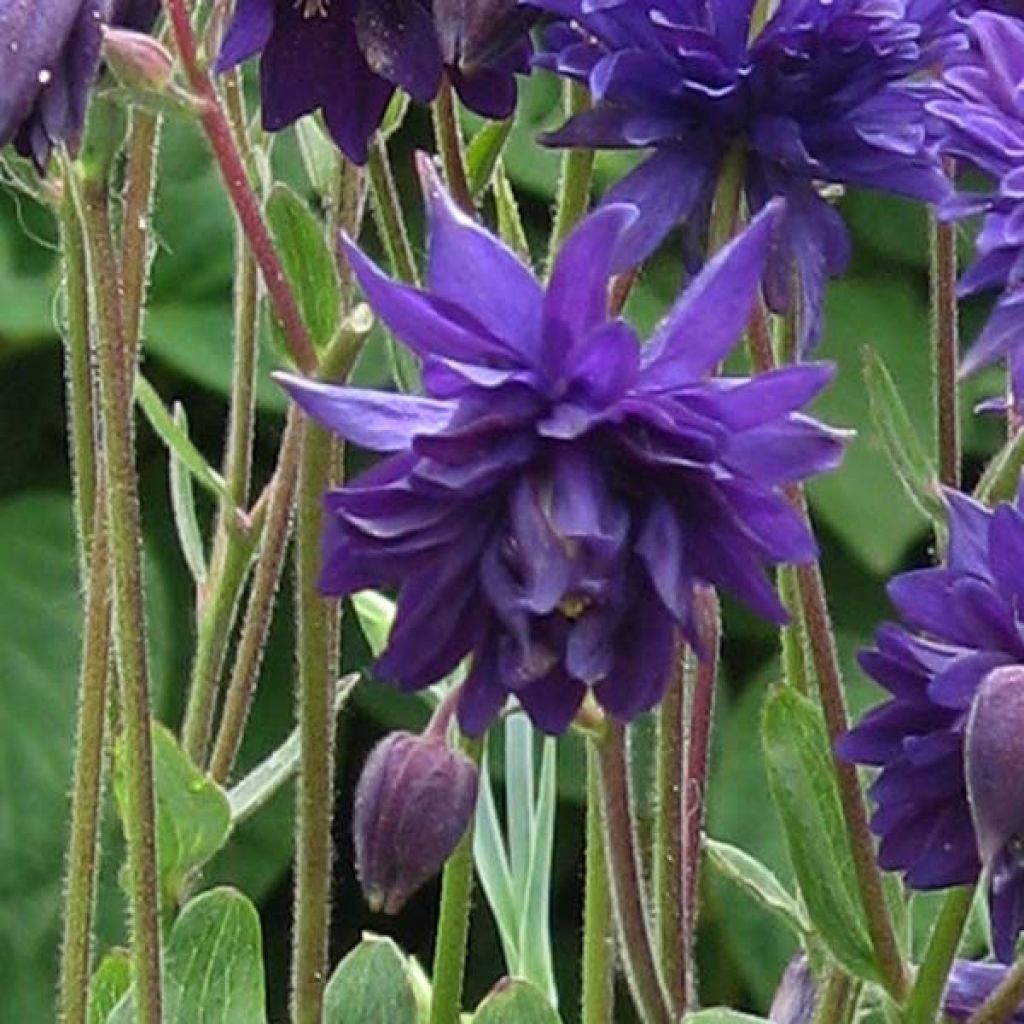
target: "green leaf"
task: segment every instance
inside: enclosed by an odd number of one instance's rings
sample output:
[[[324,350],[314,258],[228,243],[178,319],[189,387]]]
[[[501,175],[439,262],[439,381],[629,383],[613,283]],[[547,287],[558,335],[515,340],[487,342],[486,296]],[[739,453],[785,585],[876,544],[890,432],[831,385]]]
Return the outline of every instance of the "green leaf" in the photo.
[[[716,1007],[703,1010],[687,1015],[684,1019],[684,1024],[767,1024],[767,1018],[750,1015],[724,1007]]]
[[[164,954],[164,999],[163,1024],[265,1024],[267,1019],[261,930],[257,911],[247,897],[233,889],[219,888],[201,894],[186,905],[171,930]],[[109,1017],[107,1024],[135,1024],[133,999],[130,991]]]
[[[511,184],[505,173],[503,165],[499,160],[494,172],[494,193],[500,235],[528,265],[530,261],[530,251],[517,200]]]
[[[295,295],[306,326],[317,349],[323,351],[331,341],[338,323],[340,303],[340,290],[335,260],[325,240],[322,226],[303,201],[287,185],[275,184],[267,204],[268,223],[285,271]]]
[[[153,429],[172,455],[178,458],[195,478],[203,486],[217,499],[227,496],[226,486],[222,477],[210,467],[206,460],[192,442],[184,425],[169,413],[158,393],[140,373],[136,378],[135,391],[136,400]]]
[[[366,1024],[378,1021],[390,1024],[418,1024],[418,1011],[413,985],[405,957],[390,938],[366,934],[361,941],[339,964],[329,982],[325,993],[324,1024]]]
[[[385,648],[395,618],[395,602],[375,591],[367,590],[352,595],[351,600],[373,658],[379,657]]]
[[[503,121],[487,121],[481,129],[475,133],[467,148],[466,159],[468,183],[473,196],[478,197],[487,189],[514,124],[514,118],[509,118]]]
[[[870,943],[834,776],[828,740],[818,707],[807,698],[789,688],[773,690],[765,704],[762,733],[770,788],[783,824],[791,859],[809,916],[819,935],[839,962],[858,977],[875,981],[877,973]]]
[[[295,134],[304,169],[310,184],[320,197],[325,198],[330,196],[336,185],[339,169],[339,154],[337,148],[327,134],[318,115],[309,115],[299,119],[295,125]]]
[[[771,870],[757,859],[736,846],[706,837],[704,841],[704,848],[711,866],[724,877],[740,886],[766,909],[775,914],[800,936],[809,930],[810,926],[797,900],[789,893]]]
[[[102,959],[91,980],[88,1010],[88,1024],[106,1024],[108,1018],[116,1005],[128,991],[131,985],[131,960],[128,951],[116,949],[107,953]]]
[[[873,349],[866,347],[862,350],[864,376],[872,419],[893,469],[911,501],[924,517],[930,520],[939,537],[944,535],[946,527],[946,510],[940,496],[940,487],[937,472],[912,422],[893,379],[880,354]]]
[[[528,981],[517,979],[505,979],[496,986],[481,1003],[471,1018],[472,1024],[560,1024],[559,1017],[541,991]]]
[[[203,586],[207,578],[207,568],[204,544],[197,516],[192,476],[182,458],[172,449],[169,453],[169,488],[174,521],[183,557],[197,586]],[[188,423],[185,411],[179,402],[174,404],[173,411],[173,422],[188,437]]]
[[[231,829],[231,814],[228,800],[223,790],[194,765],[182,750],[174,736],[165,726],[155,723],[153,729],[158,858],[161,886],[166,906],[173,905],[190,873],[210,860],[226,842]],[[124,808],[124,745],[119,741],[115,746],[115,791],[119,808]]]

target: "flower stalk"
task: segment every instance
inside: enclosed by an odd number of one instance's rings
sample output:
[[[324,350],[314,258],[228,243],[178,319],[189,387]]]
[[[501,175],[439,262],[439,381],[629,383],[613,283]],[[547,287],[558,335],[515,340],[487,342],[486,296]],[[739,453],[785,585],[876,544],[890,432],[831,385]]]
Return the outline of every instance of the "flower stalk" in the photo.
[[[567,237],[589,208],[596,155],[592,148],[574,148],[567,150],[563,157],[548,257],[548,267],[553,266],[556,255]],[[585,88],[575,82],[565,82],[562,87],[563,105],[566,116],[571,117],[586,110],[590,104],[589,94]]]
[[[593,741],[586,744],[587,782],[586,835],[581,1014],[581,1024],[612,1024],[614,1017],[614,942],[612,936],[613,920],[604,837],[598,757]]]
[[[942,484],[955,488],[959,486],[961,473],[958,381],[959,351],[958,307],[956,290],[957,264],[955,225],[940,223],[934,213],[929,213],[932,360],[933,364],[935,421],[939,477]]]
[[[455,91],[446,73],[442,78],[437,97],[432,106],[435,137],[448,187],[457,204],[471,216],[475,216],[476,210],[467,176],[464,146],[458,119],[458,109]]]

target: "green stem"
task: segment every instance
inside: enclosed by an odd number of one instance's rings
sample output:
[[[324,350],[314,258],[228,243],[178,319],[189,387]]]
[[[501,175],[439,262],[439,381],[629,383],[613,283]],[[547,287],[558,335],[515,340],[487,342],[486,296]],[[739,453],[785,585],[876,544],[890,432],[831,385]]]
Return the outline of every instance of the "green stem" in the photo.
[[[87,243],[89,276],[96,309],[100,390],[106,474],[107,517],[113,569],[114,630],[122,708],[122,723],[126,754],[126,832],[132,924],[132,948],[136,1014],[138,1024],[161,1024],[160,906],[157,868],[150,699],[141,556],[141,527],[135,464],[133,400],[134,367],[129,371],[118,266],[114,250],[105,182],[88,180],[81,183],[79,199]]]
[[[1024,1002],[1024,957],[1021,957],[1012,967],[1001,982],[982,1005],[969,1019],[967,1024],[1007,1024]]]
[[[795,687],[800,693],[809,694],[811,688],[806,655],[806,632],[804,628],[799,596],[799,591],[795,569],[791,566],[780,566],[777,572],[777,584],[781,601],[790,614],[790,622],[780,628],[781,660],[784,681],[787,685]]]
[[[708,238],[708,257],[713,256],[729,242],[735,234],[741,211],[741,204],[746,163],[745,151],[741,143],[737,143],[727,152],[720,169],[712,209]]]
[[[915,979],[904,1011],[903,1024],[933,1024],[938,1014],[949,975],[969,919],[976,891],[974,885],[951,889],[947,894],[931,932],[923,960]]]
[[[590,148],[568,149],[563,157],[548,257],[548,268],[549,272],[557,254],[565,240],[587,211],[590,201],[596,151]],[[590,105],[589,93],[583,85],[567,80],[563,85],[563,108],[566,117],[571,117],[586,110]]]
[[[440,154],[446,182],[454,200],[463,210],[472,216],[477,215],[467,178],[464,146],[458,121],[457,102],[454,89],[449,79],[445,74],[432,109],[436,144]]]
[[[848,1017],[851,999],[855,993],[855,987],[850,976],[836,966],[827,971],[821,990],[821,995],[813,1017],[813,1024],[842,1024]]]
[[[472,822],[444,867],[442,878],[441,892],[432,976],[432,991],[429,1024],[459,1024],[469,930],[469,921],[473,884],[473,827]],[[463,742],[463,750],[478,764],[482,753],[482,742],[477,740]]]
[[[229,778],[240,747],[258,681],[291,531],[293,506],[298,472],[301,436],[301,415],[294,408],[290,414],[270,492],[260,556],[253,578],[251,592],[230,680],[226,691],[221,719],[209,764],[210,776],[223,785]]]
[[[685,852],[684,801],[683,791],[686,765],[685,702],[684,678],[687,671],[687,653],[684,644],[678,644],[674,670],[657,716],[656,809],[653,864],[654,905],[656,909],[657,947],[663,973],[675,1005],[683,1005],[686,999],[687,971],[683,885]]]
[[[101,488],[97,498],[96,524],[87,589],[80,680],[69,838],[66,857],[66,878],[60,970],[58,1019],[63,1024],[86,1024],[93,941],[93,929],[100,844],[100,832],[109,671],[111,570],[102,503],[105,498]]]
[[[648,916],[648,904],[637,846],[633,818],[625,728],[617,722],[608,721],[597,748],[602,809],[610,887],[622,959],[633,1000],[645,1024],[670,1024],[675,1018],[665,986],[659,972]]]
[[[614,1017],[614,944],[612,938],[613,918],[604,845],[598,758],[593,743],[587,743],[586,857],[583,932],[582,991],[581,1024],[612,1024]]]
[[[385,141],[376,135],[370,149],[368,167],[372,191],[372,208],[376,225],[392,268],[399,279],[417,285],[419,277],[398,191],[390,165]]]
[[[961,462],[958,393],[959,338],[958,333],[958,310],[956,289],[957,269],[955,225],[940,223],[933,212],[929,217],[931,281],[931,324],[937,454],[940,482],[954,488],[959,487]]]

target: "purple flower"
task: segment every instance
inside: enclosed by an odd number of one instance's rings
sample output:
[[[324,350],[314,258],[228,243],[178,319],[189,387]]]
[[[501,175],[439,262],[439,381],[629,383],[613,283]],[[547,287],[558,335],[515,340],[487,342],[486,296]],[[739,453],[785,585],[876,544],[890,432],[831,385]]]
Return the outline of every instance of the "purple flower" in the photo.
[[[962,193],[944,205],[941,212],[948,220],[984,212],[984,221],[976,242],[977,259],[960,280],[960,294],[965,296],[986,291],[1002,292],[986,326],[966,357],[963,371],[970,372],[1008,357],[1014,395],[1024,395],[1024,236],[1020,226],[1024,213],[1021,160],[1024,144],[1024,24],[1015,19],[982,11],[968,21],[972,50],[944,73],[942,97],[929,104],[929,109],[944,125],[943,150],[986,175],[993,184],[984,192]]]
[[[1005,745],[991,719],[1002,713],[1020,723],[1022,710],[1006,698],[1006,676],[993,670],[1024,664],[1024,638],[1017,613],[1024,595],[1024,487],[1015,503],[989,510],[962,494],[949,491],[950,543],[945,565],[899,575],[887,588],[903,624],[885,624],[875,633],[876,648],[860,653],[861,667],[892,694],[892,699],[867,714],[840,742],[839,752],[850,761],[882,767],[871,791],[877,807],[871,826],[880,837],[879,862],[884,869],[902,871],[910,888],[925,890],[975,883],[984,864],[989,870],[989,892],[995,952],[1008,960],[1024,921],[1024,866],[1020,858],[1021,809],[1008,814],[1005,801],[1021,791],[1006,774],[1001,798],[986,779],[994,764],[1005,763]],[[994,685],[1001,695],[997,706],[991,703]],[[1020,679],[1020,669],[1013,669],[1012,679]]]
[[[782,0],[768,24],[750,42],[752,0],[535,0],[540,8],[571,21],[552,30],[542,64],[589,87],[595,105],[544,140],[551,145],[654,150],[652,154],[606,195],[606,203],[634,202],[641,211],[616,254],[615,269],[623,269],[646,258],[679,220],[685,221],[691,250],[699,253],[717,178],[728,158],[740,163],[748,206],[758,211],[775,195],[788,199],[782,233],[785,258],[773,260],[766,282],[767,297],[774,310],[786,310],[794,299],[790,272],[795,264],[804,319],[803,350],[819,338],[825,276],[841,274],[849,258],[849,240],[842,221],[818,190],[821,182],[864,186],[932,202],[945,197],[948,187],[925,131],[924,87],[915,79],[957,44],[959,27],[947,0]]]
[[[944,999],[943,1010],[946,1015],[958,1021],[966,1021],[985,1001],[992,992],[1003,980],[1007,972],[1007,967],[999,964],[983,963],[957,960],[951,973]],[[1024,1024],[1024,1004],[1010,1018],[1012,1024]]]
[[[788,963],[775,993],[769,1013],[769,1020],[776,1024],[813,1024],[819,999],[817,983],[808,958],[804,952],[798,952]]]
[[[140,32],[148,32],[152,27],[161,9],[161,0],[113,0],[110,8],[109,21],[112,25]]]
[[[513,112],[516,100],[515,74],[528,72],[532,50],[527,32],[531,19],[509,0],[353,0],[240,0],[217,63],[222,71],[260,53],[263,124],[270,131],[280,130],[306,114],[321,109],[330,135],[350,159],[360,164],[366,161],[368,140],[380,124],[396,87],[424,103],[436,96],[443,73],[448,73],[466,105],[485,117],[504,118]]]
[[[396,621],[377,673],[410,691],[430,685],[470,655],[473,663],[458,708],[467,733],[480,734],[513,693],[539,728],[555,734],[567,728],[588,688],[609,713],[625,721],[657,703],[666,685],[677,629],[698,649],[693,603],[698,582],[724,587],[773,622],[786,617],[763,566],[814,558],[814,539],[778,488],[835,466],[842,452],[841,436],[798,412],[831,378],[830,366],[791,367],[753,379],[712,376],[741,335],[752,309],[778,205],[772,205],[692,283],[644,349],[627,323],[607,315],[612,252],[636,215],[634,208],[610,204],[577,227],[558,257],[546,291],[510,250],[455,208],[423,160],[431,224],[427,291],[389,280],[350,244],[349,256],[369,303],[392,332],[423,358],[427,398],[372,392],[284,376],[281,381],[312,418],[357,444],[391,456],[349,486],[328,494],[322,590],[339,596],[368,587],[400,584]]]
[[[98,0],[9,0],[0,7],[0,137],[0,148],[12,142],[19,155],[32,159],[40,173],[46,168],[53,147],[65,143],[74,149],[83,128],[89,92],[99,68],[101,40],[101,12]]]

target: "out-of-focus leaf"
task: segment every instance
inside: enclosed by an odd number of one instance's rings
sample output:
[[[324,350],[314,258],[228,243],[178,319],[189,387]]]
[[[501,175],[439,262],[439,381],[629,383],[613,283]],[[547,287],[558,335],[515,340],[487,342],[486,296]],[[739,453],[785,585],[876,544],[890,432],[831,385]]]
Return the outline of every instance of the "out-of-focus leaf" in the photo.
[[[863,350],[864,375],[873,423],[894,471],[904,488],[907,495],[923,516],[927,517],[940,537],[944,535],[946,527],[946,510],[942,501],[937,472],[908,414],[897,387],[880,354],[874,349],[865,346]]]
[[[325,349],[332,339],[337,326],[340,303],[340,288],[335,261],[325,239],[322,226],[300,197],[284,184],[277,184],[272,189],[267,206],[268,223],[284,268],[313,341],[319,350]],[[271,321],[277,332],[276,319],[272,314]],[[283,341],[279,347],[286,351]]]
[[[762,732],[769,783],[783,825],[792,862],[808,914],[816,930],[838,961],[858,977],[875,981],[877,972],[861,903],[833,771],[827,736],[819,709],[813,702],[790,688],[778,688],[766,700]]]
[[[257,911],[247,897],[232,888],[218,888],[199,895],[187,904],[172,927],[164,955],[164,1024],[266,1024],[266,1007],[261,928]],[[134,1024],[134,996],[130,991],[108,1018],[108,1024]]]
[[[205,549],[196,509],[192,475],[183,459],[172,448],[169,452],[169,483],[172,511],[182,553],[197,586],[205,585],[207,571]],[[184,408],[176,402],[172,413],[174,424],[188,438],[188,423]]]
[[[165,901],[174,901],[188,875],[211,859],[226,842],[231,826],[230,806],[224,791],[189,760],[170,731],[160,724],[153,724],[153,743],[159,873]],[[123,813],[125,795],[124,787],[125,753],[123,742],[119,742],[115,747],[115,793]]]
[[[127,950],[116,949],[109,952],[104,956],[94,974],[90,984],[88,1011],[88,1024],[105,1024],[114,1008],[130,988],[132,976],[131,960]]]
[[[356,593],[351,597],[359,622],[372,654],[375,658],[380,656],[386,646],[395,615],[395,603],[378,592],[367,590]]]
[[[689,1015],[684,1018],[684,1024],[768,1024],[767,1019],[747,1014],[724,1007],[708,1008]]]
[[[299,119],[294,126],[299,150],[308,181],[312,187],[321,198],[330,196],[336,184],[339,167],[339,151],[327,134],[318,115],[314,114]]]
[[[404,955],[390,938],[366,934],[357,946],[341,961],[328,983],[325,995],[324,1024],[365,1024],[378,1021],[390,1024],[418,1024],[418,1010],[412,981]]]
[[[530,251],[519,208],[512,186],[505,173],[503,164],[499,161],[494,170],[494,194],[500,235],[528,265],[530,261]]]
[[[521,979],[505,979],[483,1000],[471,1018],[472,1024],[560,1024],[560,1019],[540,989],[529,982]]]
[[[467,148],[466,157],[468,182],[473,196],[480,196],[489,185],[513,126],[514,119],[510,118],[503,121],[487,121],[480,130],[475,133]]]
[[[723,876],[741,887],[763,906],[781,919],[800,936],[807,932],[810,926],[798,902],[785,888],[770,869],[749,854],[733,845],[705,837],[704,850],[712,867]]]

